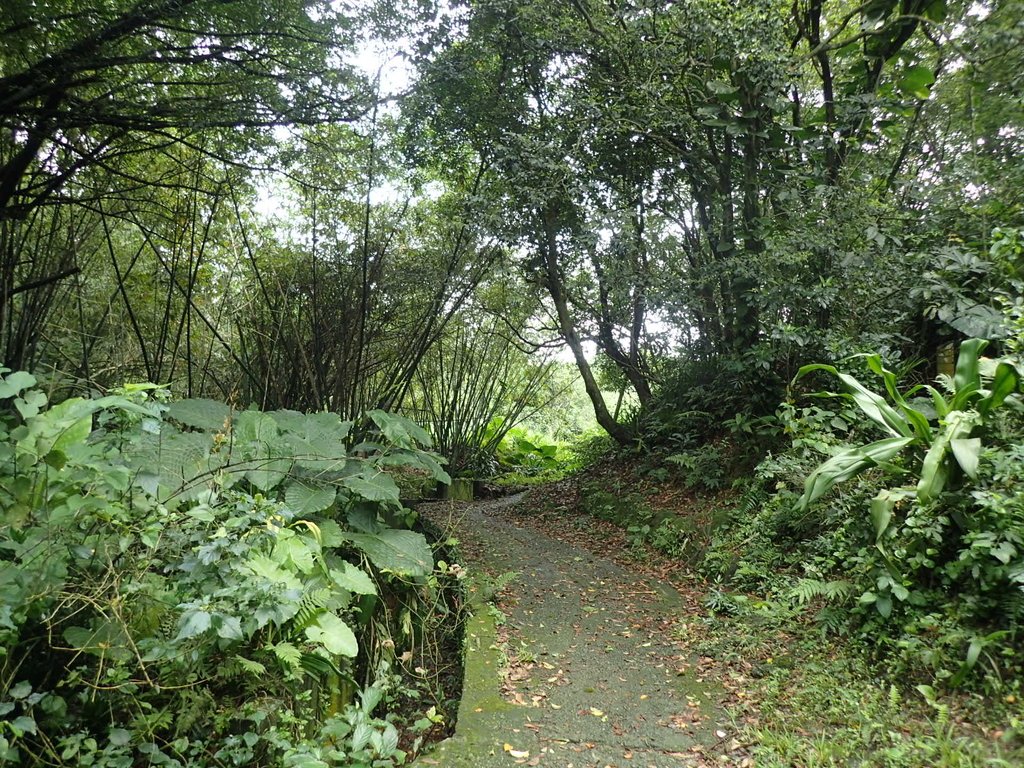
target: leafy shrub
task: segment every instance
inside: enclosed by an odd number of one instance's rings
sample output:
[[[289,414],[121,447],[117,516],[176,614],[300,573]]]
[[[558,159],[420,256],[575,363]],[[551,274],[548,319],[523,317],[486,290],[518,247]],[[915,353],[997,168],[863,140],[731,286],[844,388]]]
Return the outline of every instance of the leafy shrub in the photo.
[[[675,466],[682,477],[682,481],[685,487],[691,489],[718,490],[726,484],[729,461],[723,452],[721,444],[710,443],[701,447],[667,456],[665,461]]]
[[[519,427],[514,427],[507,432],[498,447],[497,456],[500,465],[526,475],[556,471],[563,467],[568,458],[565,450],[560,443],[549,441],[544,436]]]
[[[0,420],[0,658],[0,763],[103,765],[392,765],[404,762],[395,724],[375,713],[395,686],[390,664],[415,638],[387,619],[430,595],[434,555],[422,535],[405,528],[413,516],[402,507],[389,467],[412,467],[446,480],[421,428],[383,411],[368,414],[377,435],[346,450],[353,426],[328,413],[233,411],[223,404],[200,399],[166,403],[163,393],[150,385],[125,388],[104,398],[75,398],[51,406],[28,373],[0,370],[0,400],[11,408]],[[394,638],[372,644],[372,636]]]
[[[680,361],[669,369],[654,401],[640,416],[641,432],[648,443],[678,451],[692,448],[723,433],[738,415],[751,419],[772,413],[783,395],[784,383],[758,361],[737,357],[720,356],[712,359]]]
[[[929,674],[954,686],[964,683],[978,671],[989,686],[998,687],[1019,670],[1020,628],[1024,619],[1024,491],[1024,420],[1021,416],[1019,363],[1014,359],[988,360],[980,356],[984,342],[964,342],[954,377],[940,381],[940,387],[916,386],[905,392],[875,355],[863,359],[880,378],[888,398],[876,394],[857,380],[828,366],[808,366],[800,376],[822,370],[841,379],[840,410],[804,409],[800,419],[791,405],[780,415],[790,428],[792,447],[783,454],[767,458],[758,469],[749,507],[733,514],[733,522],[704,560],[709,573],[816,608],[822,625],[835,629],[852,624],[895,671]],[[870,441],[867,428],[883,429],[888,436]]]
[[[613,439],[603,431],[581,435],[573,442],[570,448],[571,461],[570,466],[574,468],[580,468],[592,466],[612,453],[617,447]]]

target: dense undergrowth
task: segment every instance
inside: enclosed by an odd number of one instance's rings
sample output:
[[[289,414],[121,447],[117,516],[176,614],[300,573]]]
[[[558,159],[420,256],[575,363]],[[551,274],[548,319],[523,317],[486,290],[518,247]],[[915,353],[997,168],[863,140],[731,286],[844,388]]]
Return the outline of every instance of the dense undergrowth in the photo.
[[[1020,380],[1016,358],[980,359],[982,344],[965,341],[956,374],[931,387],[903,388],[876,356],[863,359],[887,394],[885,398],[846,374],[840,374],[843,394],[820,403],[788,404],[779,412],[791,445],[762,461],[703,561],[704,572],[730,588],[755,591],[772,600],[807,607],[824,632],[851,634],[887,673],[946,688],[967,687],[1005,695],[1019,694],[1024,606],[1024,418],[1017,395]]]
[[[40,765],[387,766],[403,764],[427,737],[444,729],[446,713],[453,711],[450,666],[458,664],[457,642],[444,647],[434,637],[458,631],[460,603],[456,571],[435,568],[435,554],[423,534],[411,529],[416,516],[402,505],[393,472],[448,480],[422,429],[402,418],[375,410],[358,426],[327,413],[237,411],[211,400],[171,401],[155,386],[129,386],[104,397],[72,398],[51,406],[32,375],[0,370],[0,402],[9,406],[0,422],[0,691],[0,764]]]
[[[909,366],[898,375],[873,354],[851,358],[839,366],[806,366],[773,417],[751,412],[723,421],[709,440],[711,419],[696,400],[688,421],[652,434],[639,450],[616,453],[569,481],[576,495],[569,509],[621,526],[628,552],[645,562],[652,550],[704,577],[706,615],[684,619],[679,630],[698,653],[735,663],[742,693],[732,704],[741,732],[762,765],[990,766],[1019,764],[1024,752],[1024,668],[1024,423],[1019,346],[1008,340],[988,358],[985,342],[963,341],[955,371],[926,386]]]

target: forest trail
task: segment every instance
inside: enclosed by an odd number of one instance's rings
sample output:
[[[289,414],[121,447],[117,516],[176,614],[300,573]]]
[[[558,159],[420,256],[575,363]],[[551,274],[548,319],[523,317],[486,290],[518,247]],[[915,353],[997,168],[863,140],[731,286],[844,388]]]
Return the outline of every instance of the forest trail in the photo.
[[[467,622],[465,686],[455,735],[415,763],[420,766],[548,766],[552,768],[705,766],[713,764],[712,755],[728,737],[725,717],[717,705],[721,689],[701,676],[700,665],[672,640],[673,619],[688,609],[675,589],[571,542],[560,540],[516,518],[521,495],[473,503],[442,502],[421,507],[423,515],[458,538],[470,572],[489,576],[471,583],[477,592],[473,617]],[[512,573],[516,575],[496,596],[496,605],[486,604],[489,593]]]

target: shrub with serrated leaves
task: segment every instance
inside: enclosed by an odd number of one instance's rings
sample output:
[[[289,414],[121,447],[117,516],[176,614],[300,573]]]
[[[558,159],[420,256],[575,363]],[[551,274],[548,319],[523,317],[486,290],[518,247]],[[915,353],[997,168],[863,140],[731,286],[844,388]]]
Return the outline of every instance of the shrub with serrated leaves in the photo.
[[[51,406],[30,375],[0,370],[0,405],[9,405],[0,423],[0,691],[0,763],[134,765],[392,765],[404,762],[394,724],[375,716],[389,665],[403,641],[369,642],[388,635],[386,604],[399,605],[428,590],[434,557],[424,536],[407,528],[414,515],[403,507],[389,468],[408,467],[448,480],[422,429],[400,417],[378,411],[367,414],[372,438],[350,447],[351,425],[328,413],[236,411],[212,400],[167,401],[154,386],[130,386],[105,397],[71,399]]]

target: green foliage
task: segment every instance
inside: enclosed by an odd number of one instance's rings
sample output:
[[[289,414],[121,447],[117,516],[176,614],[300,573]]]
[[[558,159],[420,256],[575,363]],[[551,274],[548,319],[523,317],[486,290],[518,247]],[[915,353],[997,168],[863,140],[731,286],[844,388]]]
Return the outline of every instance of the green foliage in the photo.
[[[1008,227],[995,227],[987,253],[979,253],[977,249],[945,244],[930,255],[920,281],[911,291],[911,295],[923,303],[926,316],[941,321],[967,337],[1004,338],[1014,333],[1007,322],[1006,307],[1018,304],[1024,289],[1024,273],[1022,269],[1022,255],[1021,230]]]
[[[701,447],[667,456],[664,461],[675,466],[682,477],[683,484],[686,488],[712,491],[721,489],[727,483],[727,473],[730,462],[724,454],[722,445],[710,443]]]
[[[832,397],[839,410],[787,405],[779,413],[792,441],[789,450],[761,462],[745,506],[737,510],[703,562],[709,572],[736,585],[768,592],[781,600],[814,607],[821,627],[833,630],[854,627],[892,670],[930,677],[953,687],[974,681],[999,690],[1019,671],[1020,627],[1024,619],[1024,515],[1021,494],[1024,423],[1021,414],[1019,359],[981,357],[985,342],[964,341],[954,376],[941,378],[938,386],[917,385],[905,391],[877,355],[862,358],[880,379],[885,397],[831,366],[807,366],[797,378],[821,371],[839,378],[844,391]],[[878,441],[870,432],[880,430],[887,436]]]
[[[748,603],[679,625],[701,655],[734,660],[742,671],[746,705],[740,704],[738,741],[747,746],[758,766],[785,768],[796,766],[834,767],[860,765],[882,768],[917,768],[924,765],[948,768],[1015,766],[1022,760],[1021,704],[1014,693],[995,699],[953,694],[896,678],[892,683],[879,679],[879,664],[837,639],[827,638],[793,620],[766,619]]]
[[[570,468],[571,456],[563,443],[548,440],[542,435],[521,427],[515,427],[507,432],[497,449],[497,457],[502,467],[527,475],[546,473],[550,477],[551,473]]]
[[[679,451],[693,448],[723,433],[723,428],[745,433],[747,444],[756,452],[756,441],[749,437],[763,438],[757,420],[773,411],[783,392],[780,380],[752,357],[724,356],[709,360],[679,361],[670,366],[655,400],[640,416],[642,433],[649,444]]]
[[[412,398],[414,408],[430,426],[439,452],[447,458],[453,471],[462,477],[486,478],[494,474],[497,451],[507,433],[532,410],[538,410],[548,403],[543,389],[552,365],[546,361],[534,362],[516,343],[501,331],[501,321],[496,317],[477,318],[467,312],[436,344],[433,352],[417,370],[418,385]]]
[[[843,395],[856,404],[865,415],[888,433],[890,437],[838,453],[809,476],[799,505],[804,509],[828,492],[836,483],[845,481],[867,469],[887,462],[909,447],[919,448],[923,453],[912,473],[917,479],[916,496],[921,505],[934,501],[950,481],[955,481],[959,475],[976,479],[982,444],[980,438],[971,436],[982,430],[990,414],[1019,390],[1021,377],[1015,362],[1010,360],[986,361],[986,374],[983,381],[980,354],[987,345],[986,341],[973,339],[963,342],[954,377],[946,382],[948,398],[933,386],[918,386],[905,393],[899,391],[896,375],[884,367],[879,356],[870,354],[864,358],[869,368],[880,376],[894,405],[868,389],[853,377],[839,372],[834,366],[817,364],[803,367],[796,378],[821,370],[837,376],[844,386]],[[883,534],[896,497],[889,493],[880,496],[872,511],[879,538]],[[931,399],[916,405],[908,401],[919,391],[925,391]],[[929,415],[939,423],[936,427],[929,422]]]
[[[447,479],[437,459],[423,450],[427,435],[413,423],[388,413],[371,412],[379,437],[346,449],[351,426],[329,413],[234,411],[214,401],[188,400],[168,404],[152,386],[130,386],[105,397],[73,398],[51,406],[31,375],[0,370],[0,399],[10,405],[0,423],[0,502],[4,523],[0,537],[0,688],[0,762],[126,765],[142,760],[169,765],[393,765],[405,762],[394,723],[376,716],[385,691],[394,688],[388,668],[397,644],[415,641],[389,622],[384,606],[428,600],[433,588],[433,554],[422,534],[403,528],[413,517],[402,507],[389,467],[410,467]],[[359,679],[372,683],[354,698]]]

